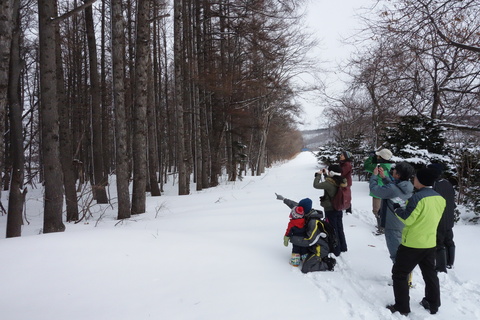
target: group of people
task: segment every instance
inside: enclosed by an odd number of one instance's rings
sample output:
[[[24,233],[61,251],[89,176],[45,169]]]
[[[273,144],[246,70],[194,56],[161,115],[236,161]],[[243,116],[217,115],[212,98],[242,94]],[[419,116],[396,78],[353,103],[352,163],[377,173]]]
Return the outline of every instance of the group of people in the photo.
[[[277,199],[282,201],[291,208],[290,221],[284,236],[284,245],[288,246],[292,242],[292,255],[290,261],[291,266],[298,267],[302,261],[302,272],[333,270],[336,260],[329,254],[331,253],[338,257],[343,252],[347,251],[347,244],[343,226],[343,210],[336,210],[331,202],[340,188],[346,188],[347,192],[351,194],[352,176],[352,153],[345,151],[339,155],[339,164],[331,165],[327,168],[315,173],[313,188],[324,190],[324,194],[320,199],[320,203],[325,212],[312,208],[312,200],[308,198],[302,199],[298,203],[277,194]],[[351,204],[345,211],[351,213]],[[331,226],[332,230],[327,230]]]
[[[452,268],[455,255],[455,245],[453,239],[453,232],[455,201],[455,192],[451,183],[442,177],[443,166],[437,162],[420,169],[415,173],[414,167],[405,162],[396,163],[391,162],[392,152],[387,149],[382,149],[367,159],[364,164],[366,170],[372,173],[369,183],[372,199],[372,210],[377,219],[377,234],[385,234],[386,244],[393,263],[392,275],[395,303],[386,307],[393,313],[398,312],[403,315],[410,313],[409,292],[412,271],[417,265],[420,267],[425,284],[425,295],[420,304],[432,314],[436,314],[441,304],[439,280],[436,272],[447,272],[447,268]],[[411,180],[413,175],[413,185]]]
[[[441,304],[439,282],[437,272],[445,272],[454,265],[455,245],[453,239],[453,233],[455,202],[455,194],[452,184],[442,177],[443,167],[440,163],[431,164],[416,171],[408,162],[395,163],[391,161],[393,154],[389,149],[382,149],[373,154],[364,161],[364,169],[371,174],[369,185],[373,213],[376,219],[376,235],[384,234],[390,257],[393,263],[392,275],[395,303],[386,307],[393,313],[398,312],[403,315],[410,313],[409,298],[412,270],[419,265],[425,284],[425,295],[420,304],[432,314],[436,313]],[[330,252],[337,256],[348,250],[343,225],[343,211],[333,208],[332,201],[339,188],[347,188],[349,193],[352,182],[352,154],[345,150],[339,157],[339,163],[315,173],[313,188],[325,190],[319,201],[325,212],[324,216],[321,211],[312,208],[312,199],[306,198],[297,203],[277,194],[277,199],[282,200],[291,208],[290,219],[284,238],[284,245],[293,244],[291,261],[292,266],[299,266],[302,261],[302,272],[333,270],[335,259],[330,256]],[[324,217],[334,229],[329,234],[324,225]],[[332,245],[329,235],[334,236],[336,245]],[[351,203],[346,212],[351,212]]]

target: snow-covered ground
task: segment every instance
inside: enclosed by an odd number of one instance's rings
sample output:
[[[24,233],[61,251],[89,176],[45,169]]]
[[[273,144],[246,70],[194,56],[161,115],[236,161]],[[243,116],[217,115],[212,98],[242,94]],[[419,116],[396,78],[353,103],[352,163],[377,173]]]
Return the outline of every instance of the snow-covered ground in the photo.
[[[389,285],[391,265],[384,237],[373,235],[374,223],[367,183],[355,181],[353,187],[353,214],[343,217],[349,251],[337,258],[336,271],[302,274],[299,269],[288,265],[291,249],[283,246],[283,235],[288,222],[289,208],[275,198],[275,192],[295,200],[310,196],[318,209],[321,191],[312,187],[314,174],[319,168],[313,153],[303,152],[294,159],[270,169],[262,177],[246,177],[240,182],[223,182],[220,186],[187,196],[176,196],[176,186],[167,185],[165,195],[147,198],[147,212],[122,222],[115,220],[116,211],[105,205],[92,207],[93,216],[86,222],[67,224],[65,233],[40,234],[42,225],[41,190],[29,190],[26,216],[29,224],[24,226],[22,238],[5,239],[6,215],[0,216],[0,318],[7,320],[106,320],[181,319],[192,320],[239,319],[243,320],[298,319],[363,319],[367,320],[406,319],[399,314],[392,314],[384,307],[393,302],[393,291]],[[424,295],[424,284],[418,267],[414,272],[414,288],[410,291],[412,311],[408,319],[480,320],[479,226],[460,223],[454,229],[457,252],[455,268],[446,274],[440,274],[442,305],[437,315],[431,315],[418,304]],[[115,182],[110,186],[110,195],[115,196]],[[8,194],[2,196],[5,208]]]

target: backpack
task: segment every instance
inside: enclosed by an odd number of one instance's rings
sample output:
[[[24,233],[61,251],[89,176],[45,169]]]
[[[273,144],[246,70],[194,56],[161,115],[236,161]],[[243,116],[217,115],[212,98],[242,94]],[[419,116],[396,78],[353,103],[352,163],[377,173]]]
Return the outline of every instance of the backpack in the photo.
[[[348,187],[338,187],[338,189],[335,195],[331,200],[332,205],[334,209],[338,211],[342,211],[348,209],[351,205],[351,192],[349,192]]]
[[[337,242],[337,238],[335,230],[333,227],[327,220],[323,219],[318,219],[317,225],[323,232],[327,234],[327,240],[329,247],[329,251],[333,253],[335,246],[336,248],[338,244]]]

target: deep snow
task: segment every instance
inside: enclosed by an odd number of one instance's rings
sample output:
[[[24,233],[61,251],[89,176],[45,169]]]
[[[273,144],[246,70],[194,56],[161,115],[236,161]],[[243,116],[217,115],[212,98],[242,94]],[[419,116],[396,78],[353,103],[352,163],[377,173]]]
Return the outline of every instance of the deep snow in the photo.
[[[393,302],[393,291],[389,285],[391,265],[384,237],[373,235],[374,225],[367,181],[353,181],[353,214],[343,216],[349,251],[338,257],[335,271],[304,274],[288,264],[292,247],[283,247],[283,235],[288,222],[289,208],[275,198],[275,192],[295,200],[309,196],[320,210],[318,198],[322,192],[312,187],[314,173],[320,168],[311,152],[303,152],[294,159],[270,169],[261,177],[246,177],[240,182],[222,182],[220,186],[185,196],[176,196],[176,186],[168,185],[164,196],[147,198],[147,212],[122,222],[115,220],[116,212],[111,206],[93,205],[93,215],[87,223],[67,224],[65,233],[41,234],[42,216],[41,190],[29,190],[26,214],[29,224],[24,226],[22,238],[5,239],[6,215],[0,216],[0,309],[1,319],[12,320],[141,319],[264,319],[406,319],[397,313],[392,315],[384,306]],[[408,319],[480,320],[479,226],[460,222],[454,229],[457,252],[455,268],[446,274],[440,274],[442,305],[437,315],[431,315],[417,303],[423,298],[424,285],[418,267],[414,272],[414,288],[410,291],[412,312]],[[115,184],[112,180],[109,193],[115,196]],[[8,195],[4,193],[2,198],[5,208]]]

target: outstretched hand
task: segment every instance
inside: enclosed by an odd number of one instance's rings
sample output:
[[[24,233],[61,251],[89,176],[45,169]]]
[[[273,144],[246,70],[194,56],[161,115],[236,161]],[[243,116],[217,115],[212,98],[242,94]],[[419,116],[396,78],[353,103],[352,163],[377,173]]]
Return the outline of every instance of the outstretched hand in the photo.
[[[283,196],[276,193],[275,193],[277,201],[278,200],[284,200],[284,197]]]

